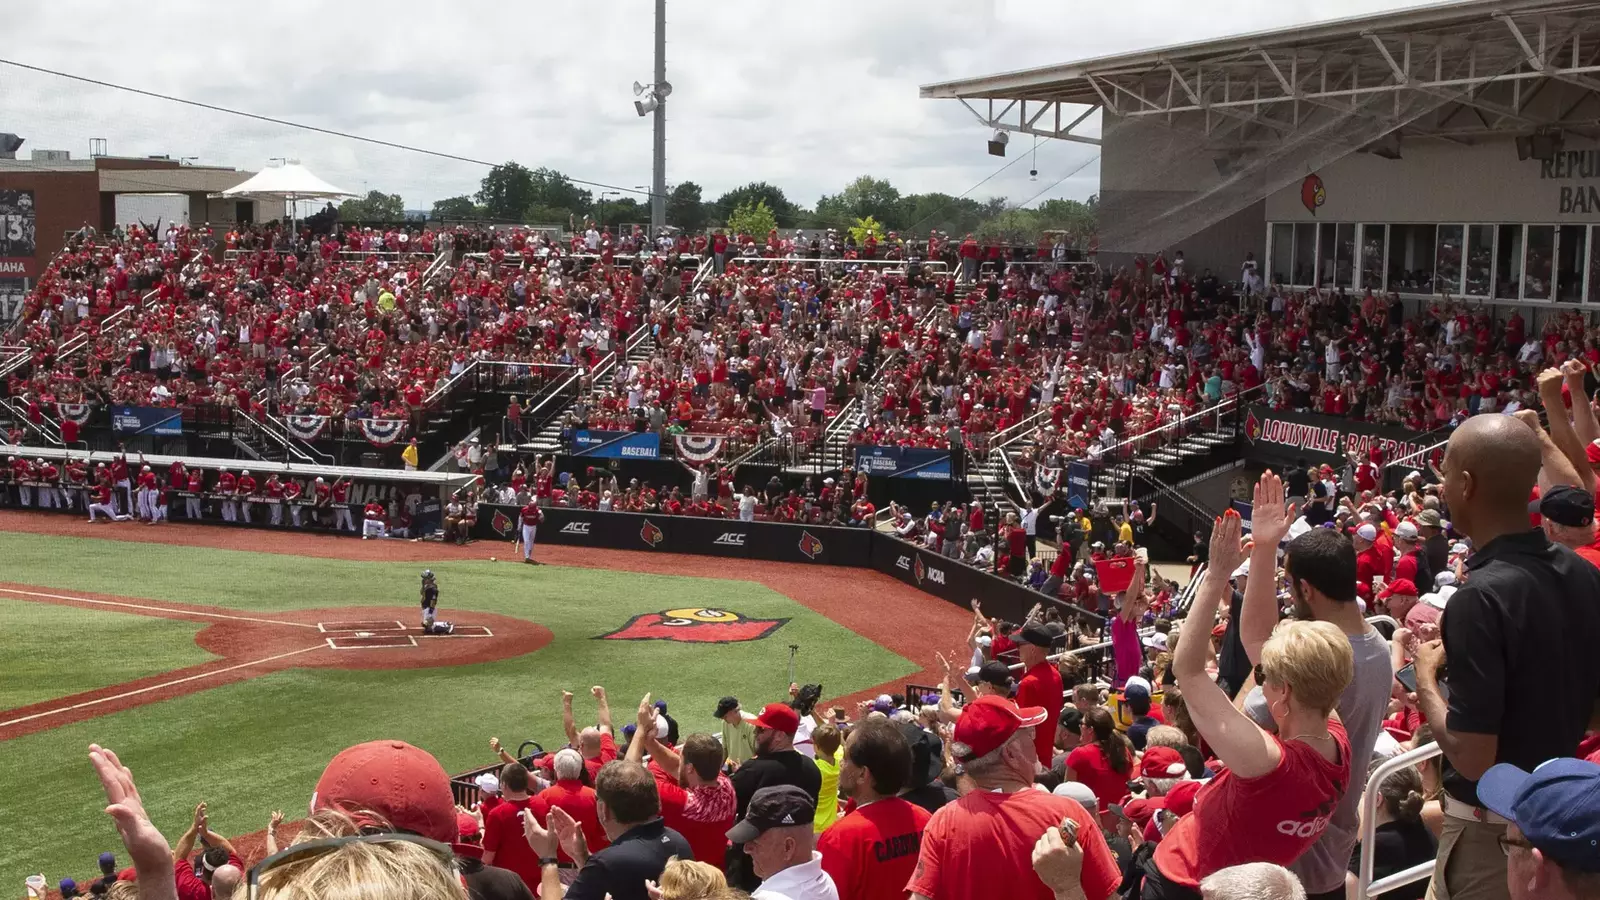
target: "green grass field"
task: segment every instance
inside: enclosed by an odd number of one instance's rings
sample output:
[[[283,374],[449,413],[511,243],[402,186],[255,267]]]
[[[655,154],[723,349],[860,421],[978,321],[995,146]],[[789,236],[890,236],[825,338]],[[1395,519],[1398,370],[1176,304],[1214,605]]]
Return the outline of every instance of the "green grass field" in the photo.
[[[214,830],[242,835],[264,828],[270,810],[282,809],[290,819],[303,815],[317,776],[336,751],[366,739],[399,738],[426,748],[452,773],[492,762],[488,737],[560,745],[560,690],[575,690],[580,723],[594,714],[589,685],[606,686],[620,728],[647,690],[666,700],[684,731],[710,730],[716,698],[734,693],[750,708],[785,697],[789,644],[801,644],[799,679],[820,682],[836,697],[906,676],[920,667],[779,594],[754,582],[472,561],[368,563],[148,544],[0,533],[0,580],[34,587],[217,606],[258,613],[337,606],[395,606],[415,603],[418,571],[427,564],[438,573],[445,618],[469,620],[473,610],[529,619],[551,629],[555,641],[534,653],[500,662],[441,668],[380,671],[292,669],[0,742],[0,884],[13,885],[40,870],[50,879],[93,875],[98,852],[121,849],[86,757],[91,741],[114,748],[134,772],[152,816],[170,840],[181,834],[196,802],[207,801]],[[198,663],[213,657],[192,643],[198,624],[12,600],[0,598],[8,626],[0,658],[0,711]],[[624,625],[633,615],[685,607],[727,608],[752,617],[791,619],[765,640],[725,644],[590,640]]]

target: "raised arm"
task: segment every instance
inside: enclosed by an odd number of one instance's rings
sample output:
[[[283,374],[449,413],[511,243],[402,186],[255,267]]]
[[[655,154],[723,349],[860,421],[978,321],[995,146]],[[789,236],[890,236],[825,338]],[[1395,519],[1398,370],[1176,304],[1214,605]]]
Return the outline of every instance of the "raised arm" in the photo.
[[[638,763],[642,764],[647,744],[645,738],[647,734],[653,736],[655,724],[655,711],[651,701],[651,694],[646,693],[641,701],[637,713],[636,728],[633,739],[628,744],[626,756],[627,761]]]
[[[1580,476],[1567,455],[1562,451],[1539,421],[1537,412],[1531,409],[1522,409],[1513,415],[1532,430],[1541,444],[1541,467],[1537,482],[1543,492],[1555,486],[1566,485],[1581,485]],[[1562,417],[1557,406],[1557,413],[1548,417],[1553,422]],[[1585,469],[1589,468],[1585,459]]]
[[[1252,509],[1252,549],[1249,557],[1252,576],[1248,579],[1240,617],[1239,636],[1251,664],[1259,663],[1261,650],[1277,623],[1276,572],[1278,547],[1296,516],[1296,506],[1286,502],[1283,484],[1278,475],[1268,469],[1255,486]]]
[[[607,733],[614,733],[612,725],[612,718],[605,689],[601,686],[596,685],[591,688],[591,693],[597,701],[597,722],[601,731]]]
[[[197,839],[205,830],[206,806],[203,801],[195,809],[191,824],[181,836],[173,848],[173,856],[179,859],[188,857],[192,852]]]
[[[1124,592],[1118,617],[1126,621],[1136,621],[1141,617],[1148,606],[1148,598],[1145,592],[1147,572],[1147,565],[1142,559],[1135,562],[1132,579]]]
[[[1238,777],[1251,778],[1267,774],[1277,766],[1281,758],[1281,747],[1232,703],[1225,692],[1207,675],[1207,666],[1213,657],[1211,642],[1203,638],[1179,641],[1172,668],[1198,731],[1222,762]],[[1189,628],[1204,628],[1213,622],[1222,599],[1228,593],[1228,576],[1245,557],[1241,547],[1242,523],[1236,512],[1230,510],[1217,520],[1213,530],[1210,548],[1211,567],[1206,573],[1188,617]]]
[[[1581,445],[1585,448],[1600,437],[1600,422],[1597,418],[1585,385],[1585,378],[1588,368],[1583,362],[1573,359],[1563,363],[1561,369],[1572,398],[1572,419],[1577,437]]]
[[[1586,452],[1569,417],[1562,394],[1563,375],[1562,371],[1552,368],[1544,371],[1538,376],[1539,392],[1545,406],[1550,440],[1559,451],[1561,456],[1567,464],[1574,481],[1552,481],[1553,484],[1576,484],[1593,494],[1595,483],[1595,475],[1587,460]],[[1581,395],[1574,395],[1574,406],[1582,406]],[[1553,479],[1557,473],[1550,472]],[[1546,453],[1547,460],[1551,454]]]
[[[506,763],[519,762],[514,756],[504,749],[498,737],[491,737],[489,742],[492,750],[496,753],[502,763]]]
[[[572,705],[573,699],[573,692],[562,690],[562,723],[569,745],[576,747],[578,743],[578,733],[575,723]]]

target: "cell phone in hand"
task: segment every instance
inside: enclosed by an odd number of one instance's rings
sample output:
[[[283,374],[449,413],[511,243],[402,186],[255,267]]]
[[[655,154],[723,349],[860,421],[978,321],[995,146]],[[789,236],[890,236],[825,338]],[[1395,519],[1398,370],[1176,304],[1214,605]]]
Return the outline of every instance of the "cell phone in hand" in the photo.
[[[1073,847],[1077,845],[1078,824],[1074,819],[1067,818],[1062,821],[1060,831],[1063,842],[1068,848]]]
[[[1395,677],[1405,690],[1414,695],[1417,691],[1417,681],[1414,663],[1410,663],[1396,672]],[[1444,672],[1440,674],[1437,680],[1439,692],[1442,700],[1448,703],[1450,695]]]

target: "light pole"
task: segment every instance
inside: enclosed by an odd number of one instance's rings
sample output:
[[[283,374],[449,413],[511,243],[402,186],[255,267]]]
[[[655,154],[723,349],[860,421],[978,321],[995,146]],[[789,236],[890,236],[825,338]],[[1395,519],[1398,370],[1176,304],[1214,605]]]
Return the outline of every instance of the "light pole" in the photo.
[[[665,103],[672,90],[671,84],[666,80],[665,40],[666,22],[666,0],[655,0],[654,67],[653,82],[647,86],[634,82],[633,89],[635,96],[642,98],[635,101],[636,113],[642,117],[648,113],[653,115],[653,177],[650,191],[652,236],[659,235],[665,224],[666,211],[665,136]]]

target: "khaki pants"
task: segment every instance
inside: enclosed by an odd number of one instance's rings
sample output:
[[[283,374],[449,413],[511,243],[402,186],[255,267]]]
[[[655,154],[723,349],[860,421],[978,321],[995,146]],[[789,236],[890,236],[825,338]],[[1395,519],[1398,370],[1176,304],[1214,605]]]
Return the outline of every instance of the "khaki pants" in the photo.
[[[1507,860],[1497,840],[1507,830],[1505,825],[1474,822],[1446,816],[1439,843],[1434,872],[1427,894],[1427,900],[1509,900],[1507,881]]]

